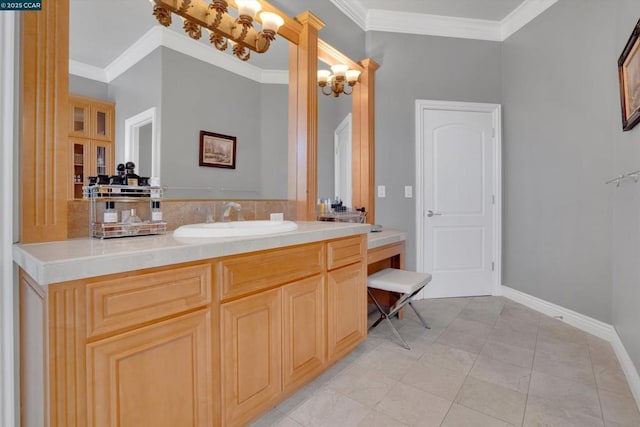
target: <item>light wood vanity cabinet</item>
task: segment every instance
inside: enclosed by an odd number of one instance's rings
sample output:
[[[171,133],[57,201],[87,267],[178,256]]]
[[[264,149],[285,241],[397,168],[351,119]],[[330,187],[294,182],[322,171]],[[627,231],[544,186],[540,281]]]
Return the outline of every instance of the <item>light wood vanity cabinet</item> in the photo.
[[[311,380],[357,345],[366,336],[366,235],[209,260],[55,284],[42,288],[21,271],[22,404],[23,426],[75,426],[244,426]]]

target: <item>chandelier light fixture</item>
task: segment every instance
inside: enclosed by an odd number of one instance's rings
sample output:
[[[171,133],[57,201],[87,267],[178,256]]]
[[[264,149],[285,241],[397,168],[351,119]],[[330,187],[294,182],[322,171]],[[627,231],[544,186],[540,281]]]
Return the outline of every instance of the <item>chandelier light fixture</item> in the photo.
[[[360,70],[348,69],[348,65],[340,64],[335,65],[331,66],[331,71],[327,70],[318,70],[317,74],[318,84],[322,89],[322,93],[328,96],[333,94],[334,97],[338,97],[342,93],[349,95],[353,92],[353,87],[359,80]]]
[[[172,13],[178,15],[183,21],[183,29],[192,38],[196,40],[201,38],[203,29],[209,33],[209,41],[220,51],[226,50],[231,42],[233,46],[233,54],[242,61],[247,61],[250,57],[250,51],[261,53],[266,52],[274,40],[279,28],[284,24],[284,19],[277,14],[270,12],[263,12],[259,14],[262,29],[259,31],[255,29],[253,23],[262,8],[258,0],[236,0],[235,2],[238,12],[238,18],[233,17],[228,13],[229,3],[225,0],[213,0],[209,3],[203,0],[150,0],[154,6],[153,13],[159,23],[166,27],[170,26],[172,22]]]

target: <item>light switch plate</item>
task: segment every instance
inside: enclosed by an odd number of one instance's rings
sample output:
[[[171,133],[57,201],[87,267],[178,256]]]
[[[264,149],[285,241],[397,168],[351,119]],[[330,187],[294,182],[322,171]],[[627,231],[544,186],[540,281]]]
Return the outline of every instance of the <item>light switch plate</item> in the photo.
[[[404,187],[404,192],[405,198],[411,198],[413,197],[412,190],[412,186],[410,185],[408,185]]]
[[[284,221],[284,214],[282,213],[271,213],[270,216],[270,220],[273,221]]]
[[[378,198],[385,198],[386,196],[386,187],[383,185],[379,185],[377,188],[377,194]]]

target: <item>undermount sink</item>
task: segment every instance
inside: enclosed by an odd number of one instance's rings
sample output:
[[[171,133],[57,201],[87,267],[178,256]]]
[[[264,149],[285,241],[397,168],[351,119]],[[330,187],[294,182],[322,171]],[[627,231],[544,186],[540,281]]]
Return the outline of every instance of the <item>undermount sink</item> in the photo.
[[[266,235],[293,231],[298,228],[297,224],[291,221],[249,220],[251,221],[241,221],[193,224],[181,226],[174,231],[174,237],[228,237],[251,236]]]

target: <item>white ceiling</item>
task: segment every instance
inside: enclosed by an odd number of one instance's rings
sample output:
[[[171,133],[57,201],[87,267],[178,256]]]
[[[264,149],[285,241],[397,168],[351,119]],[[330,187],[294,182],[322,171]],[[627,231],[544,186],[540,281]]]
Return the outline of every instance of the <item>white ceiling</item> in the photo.
[[[352,2],[359,3],[367,10],[372,9],[389,10],[454,17],[499,21],[503,19],[525,1],[523,0],[395,0],[391,1],[387,0],[349,0]]]
[[[201,53],[195,57],[205,57],[204,49],[210,49],[214,55],[218,53],[204,37],[198,42],[191,41],[181,28],[182,20],[175,18],[170,28],[171,33],[161,31],[152,13],[152,7],[148,0],[70,0],[70,72],[98,80],[109,81],[135,63],[132,57],[140,59],[169,38],[174,49]],[[384,31],[500,41],[505,39],[556,2],[556,0],[328,0],[366,31]],[[286,70],[288,59],[288,41],[278,37],[268,53],[262,55],[254,54],[248,63],[239,63],[238,68],[245,67],[248,74],[260,79],[260,70]],[[236,68],[236,64],[230,63],[232,68]]]

